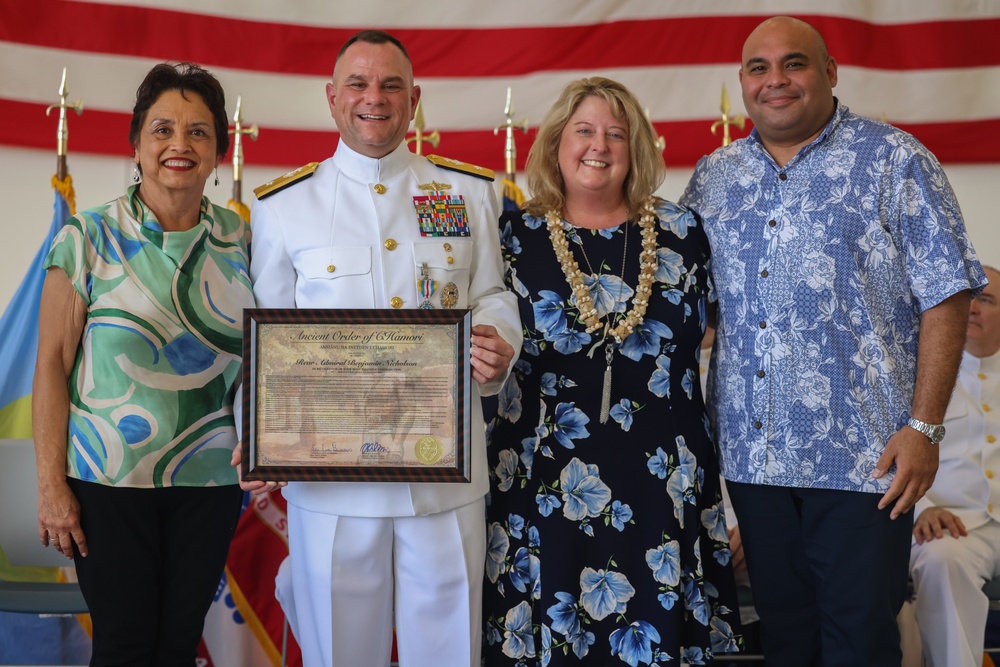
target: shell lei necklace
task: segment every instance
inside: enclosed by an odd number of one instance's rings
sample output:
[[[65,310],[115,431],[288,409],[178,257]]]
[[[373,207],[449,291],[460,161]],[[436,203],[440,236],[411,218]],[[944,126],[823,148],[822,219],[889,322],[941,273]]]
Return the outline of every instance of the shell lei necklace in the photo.
[[[639,222],[642,238],[642,250],[640,254],[640,272],[630,311],[623,315],[609,312],[599,344],[604,341],[606,366],[603,384],[600,423],[605,424],[609,418],[613,355],[615,351],[643,320],[655,275],[657,249],[654,200],[651,196],[643,203]],[[549,211],[545,216],[551,243],[575,299],[579,315],[585,324],[587,334],[592,333],[603,327],[589,290],[585,284],[578,264],[572,254],[559,211]],[[612,322],[618,323],[612,328]]]

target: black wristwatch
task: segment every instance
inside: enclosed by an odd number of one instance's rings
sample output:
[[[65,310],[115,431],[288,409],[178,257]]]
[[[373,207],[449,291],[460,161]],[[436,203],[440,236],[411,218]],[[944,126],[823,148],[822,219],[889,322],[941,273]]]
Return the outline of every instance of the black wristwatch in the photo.
[[[932,444],[938,445],[945,436],[946,428],[941,424],[932,425],[911,417],[907,425],[923,434],[929,438]]]

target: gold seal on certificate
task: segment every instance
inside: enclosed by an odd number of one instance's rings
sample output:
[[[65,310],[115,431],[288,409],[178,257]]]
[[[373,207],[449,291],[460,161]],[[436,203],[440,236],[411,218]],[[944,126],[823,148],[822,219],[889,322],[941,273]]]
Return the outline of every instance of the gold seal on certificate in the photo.
[[[432,465],[438,462],[441,458],[443,451],[441,441],[432,436],[425,436],[417,441],[415,447],[415,455],[418,461],[426,465]]]
[[[274,481],[470,482],[471,406],[471,315],[468,310],[411,308],[399,310],[249,309],[244,312],[243,480]],[[421,278],[429,298],[433,281]]]

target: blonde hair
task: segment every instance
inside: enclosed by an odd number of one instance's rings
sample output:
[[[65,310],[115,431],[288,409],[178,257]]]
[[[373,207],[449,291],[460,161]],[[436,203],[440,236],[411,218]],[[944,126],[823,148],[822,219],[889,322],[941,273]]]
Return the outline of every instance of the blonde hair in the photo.
[[[629,169],[623,184],[623,193],[629,217],[634,218],[638,216],[642,203],[655,192],[665,178],[665,165],[662,154],[657,148],[652,126],[644,114],[635,96],[621,83],[602,77],[591,77],[574,81],[567,85],[540,125],[537,136],[528,154],[526,169],[527,183],[532,196],[525,204],[526,211],[539,218],[550,210],[562,211],[565,203],[565,184],[558,165],[558,157],[561,135],[570,118],[582,101],[590,95],[606,100],[615,119],[627,123],[629,132]]]

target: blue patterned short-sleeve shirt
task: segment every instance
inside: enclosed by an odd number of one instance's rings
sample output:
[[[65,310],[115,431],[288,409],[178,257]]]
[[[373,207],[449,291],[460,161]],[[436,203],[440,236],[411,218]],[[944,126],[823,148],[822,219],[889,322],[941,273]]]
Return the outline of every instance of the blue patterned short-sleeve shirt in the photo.
[[[713,274],[719,303],[718,332],[709,374],[707,402],[726,479],[745,483],[849,490],[879,493],[886,491],[893,475],[875,481],[870,475],[889,438],[908,421],[915,382],[919,323],[922,312],[963,289],[978,292],[987,281],[968,238],[956,198],[938,161],[916,138],[886,124],[857,116],[838,103],[834,117],[819,137],[782,168],[766,152],[756,132],[700,160],[681,202],[702,216],[713,254]]]

